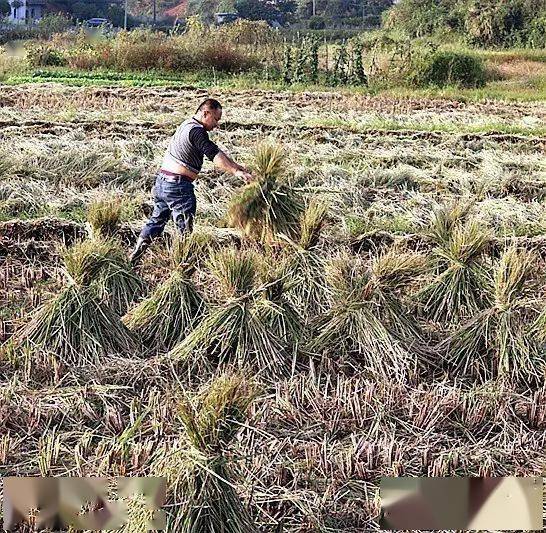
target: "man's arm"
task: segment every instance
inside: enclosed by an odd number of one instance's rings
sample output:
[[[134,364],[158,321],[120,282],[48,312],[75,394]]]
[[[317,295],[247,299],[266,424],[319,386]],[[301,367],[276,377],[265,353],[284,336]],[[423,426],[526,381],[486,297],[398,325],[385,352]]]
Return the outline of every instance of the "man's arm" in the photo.
[[[247,182],[253,179],[252,175],[242,166],[238,164],[218,148],[218,146],[210,140],[206,131],[202,128],[193,128],[189,134],[190,142],[205,154],[209,160],[211,160],[217,168],[223,171],[242,178]]]
[[[248,182],[252,181],[253,177],[251,173],[246,170],[245,168],[234,161],[222,151],[219,151],[217,155],[214,157],[213,162],[216,168],[233,175],[241,178]]]

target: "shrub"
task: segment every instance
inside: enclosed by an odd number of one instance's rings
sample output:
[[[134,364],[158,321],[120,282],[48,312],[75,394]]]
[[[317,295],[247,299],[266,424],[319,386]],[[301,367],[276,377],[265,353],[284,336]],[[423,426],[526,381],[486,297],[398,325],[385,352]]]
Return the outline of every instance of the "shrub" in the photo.
[[[235,45],[261,45],[279,42],[279,38],[278,33],[273,30],[264,20],[258,21],[239,19],[231,23],[220,26],[216,31],[217,35],[220,40],[229,42]]]
[[[544,4],[542,0],[471,0],[468,5],[465,20],[465,27],[469,40],[474,44],[482,46],[511,46],[528,44],[534,47],[536,22],[544,17]],[[544,45],[544,37],[536,42],[537,48]],[[530,37],[534,42],[528,42]]]
[[[323,16],[314,15],[316,16],[312,16],[309,20],[308,26],[310,29],[317,30],[325,29],[326,27],[326,22]]]
[[[413,71],[410,76],[413,82],[419,85],[435,85],[439,87],[443,87],[449,85],[456,85],[464,87],[480,87],[486,84],[486,70],[482,60],[477,57],[467,53],[447,51],[439,51],[420,57],[414,64],[412,68]]]
[[[381,23],[381,17],[380,15],[368,14],[363,17],[361,23],[363,27],[370,28],[375,28],[380,27]]]
[[[198,51],[191,52],[199,62],[200,65],[211,68],[213,67],[220,71],[227,72],[231,72],[239,70],[248,70],[259,65],[256,61],[248,55],[233,48],[219,42],[214,42],[203,47],[200,55]]]
[[[457,26],[462,25],[462,21],[455,20],[450,16],[454,4],[453,0],[442,2],[435,0],[402,0],[386,13],[385,18],[385,25],[387,29],[395,29],[403,31],[410,37],[420,37],[432,34],[438,29],[445,27],[448,23]]]
[[[21,25],[22,26],[15,26],[12,28],[6,28],[4,27],[0,33],[0,44],[5,44],[14,41],[30,39],[37,37],[37,33],[35,28],[29,28],[25,26]]]
[[[260,64],[255,54],[245,49],[245,45],[226,46],[230,39],[241,39],[247,41],[250,37],[232,30],[231,38],[218,30],[208,30],[201,34],[194,26],[189,32],[179,36],[170,36],[163,33],[146,30],[137,30],[130,32],[121,31],[115,38],[109,38],[96,42],[83,42],[64,44],[63,56],[71,67],[89,70],[95,68],[109,68],[121,71],[141,71],[146,70],[185,71],[200,68],[214,68],[221,72],[252,69]],[[257,41],[263,37],[256,36]]]
[[[521,30],[515,35],[514,42],[515,45],[531,48],[540,49],[546,48],[546,13],[544,15],[534,18],[530,23],[526,25],[525,30]]]
[[[61,14],[46,14],[37,24],[37,28],[42,37],[46,38],[50,37],[54,34],[63,32],[69,29],[73,24],[71,19]]]
[[[461,33],[473,44],[480,46],[527,46],[540,48],[544,46],[544,21],[540,22],[544,17],[544,0],[400,0],[384,17],[386,29],[400,30],[412,38],[436,34],[441,31],[454,30]]]
[[[50,45],[45,43],[41,44],[31,43],[26,50],[26,55],[27,61],[31,67],[62,66],[66,66],[67,62],[66,59],[61,51],[54,48]]]
[[[77,47],[77,48],[69,50],[66,54],[67,65],[72,68],[87,70],[91,70],[101,65],[106,66],[110,63],[104,61],[100,51],[89,47]]]

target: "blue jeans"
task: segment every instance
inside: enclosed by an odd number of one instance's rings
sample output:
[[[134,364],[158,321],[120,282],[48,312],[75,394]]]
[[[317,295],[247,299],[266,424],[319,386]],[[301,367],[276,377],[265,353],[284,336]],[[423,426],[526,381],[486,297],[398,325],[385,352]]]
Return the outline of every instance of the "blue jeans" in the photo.
[[[141,231],[140,237],[145,240],[150,240],[160,235],[163,231],[166,223],[171,216],[176,225],[181,233],[193,231],[193,222],[196,211],[196,199],[194,191],[194,185],[190,182],[171,183],[164,180],[158,175],[153,189],[154,209],[150,218]]]

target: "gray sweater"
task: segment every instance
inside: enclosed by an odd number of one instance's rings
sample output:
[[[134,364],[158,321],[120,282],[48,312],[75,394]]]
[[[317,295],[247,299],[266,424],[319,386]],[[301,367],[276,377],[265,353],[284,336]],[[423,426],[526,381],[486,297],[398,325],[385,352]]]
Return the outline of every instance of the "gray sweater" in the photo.
[[[198,173],[202,169],[204,154],[211,162],[219,151],[218,146],[209,139],[208,133],[200,122],[196,119],[192,117],[181,124],[177,129],[170,141],[166,152],[166,156],[193,172]]]

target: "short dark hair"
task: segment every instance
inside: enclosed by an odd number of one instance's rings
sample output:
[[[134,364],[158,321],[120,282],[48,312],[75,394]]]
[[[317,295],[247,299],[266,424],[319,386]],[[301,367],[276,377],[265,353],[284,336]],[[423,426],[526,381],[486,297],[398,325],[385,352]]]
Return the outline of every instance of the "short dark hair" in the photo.
[[[213,110],[223,109],[219,101],[215,99],[209,98],[208,98],[201,103],[197,109],[197,113],[204,109]]]

